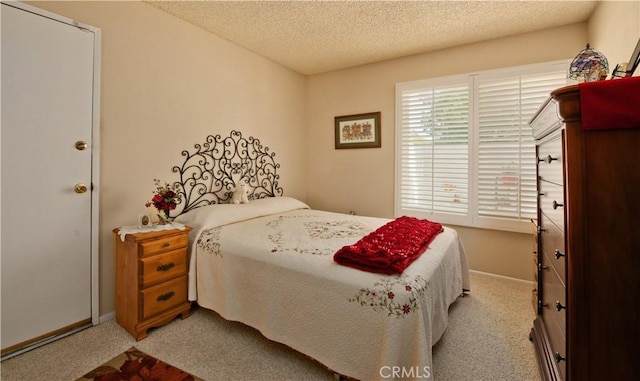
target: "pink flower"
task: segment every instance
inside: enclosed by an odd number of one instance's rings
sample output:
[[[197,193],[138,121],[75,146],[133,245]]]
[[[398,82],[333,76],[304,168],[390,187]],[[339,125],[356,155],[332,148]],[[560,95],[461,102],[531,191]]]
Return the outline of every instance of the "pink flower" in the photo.
[[[394,297],[395,296],[393,292],[388,292],[387,296],[389,299],[393,299]]]
[[[410,306],[408,304],[404,304],[402,308],[403,310],[403,314],[408,314],[410,311]]]

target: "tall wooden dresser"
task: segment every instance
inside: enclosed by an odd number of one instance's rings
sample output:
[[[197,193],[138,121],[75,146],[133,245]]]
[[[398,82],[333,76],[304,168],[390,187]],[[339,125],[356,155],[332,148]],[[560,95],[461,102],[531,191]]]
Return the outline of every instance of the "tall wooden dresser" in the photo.
[[[614,124],[602,129],[584,129],[585,120],[581,111],[581,88],[576,84],[555,90],[533,119],[531,125],[536,140],[538,185],[538,267],[538,313],[531,332],[544,380],[586,381],[591,380],[640,380],[640,262],[640,128],[618,128]],[[633,103],[640,109],[640,86]]]

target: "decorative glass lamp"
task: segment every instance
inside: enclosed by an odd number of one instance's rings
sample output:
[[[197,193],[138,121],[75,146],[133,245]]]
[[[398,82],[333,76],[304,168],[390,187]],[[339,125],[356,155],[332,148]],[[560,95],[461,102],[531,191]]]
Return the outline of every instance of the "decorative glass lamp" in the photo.
[[[587,44],[585,49],[579,52],[570,65],[568,76],[570,78],[582,82],[592,82],[605,79],[607,77],[609,70],[608,60],[602,53],[592,48]]]

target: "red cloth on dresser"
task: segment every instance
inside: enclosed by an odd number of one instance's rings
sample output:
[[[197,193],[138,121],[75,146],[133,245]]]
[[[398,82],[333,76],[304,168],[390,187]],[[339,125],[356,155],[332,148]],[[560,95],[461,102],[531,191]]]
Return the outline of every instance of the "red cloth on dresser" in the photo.
[[[443,231],[443,225],[424,219],[402,216],[384,225],[361,239],[353,245],[345,246],[334,254],[334,261],[343,265],[366,271],[391,275],[400,274],[416,259],[424,253],[435,236]]]
[[[630,77],[618,79],[584,83],[579,84],[581,107],[581,125],[584,130],[611,129],[630,128],[640,128],[640,77]]]

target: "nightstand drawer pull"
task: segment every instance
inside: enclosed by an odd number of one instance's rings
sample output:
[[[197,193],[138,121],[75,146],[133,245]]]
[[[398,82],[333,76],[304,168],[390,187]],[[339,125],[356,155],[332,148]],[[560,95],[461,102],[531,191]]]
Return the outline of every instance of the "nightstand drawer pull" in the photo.
[[[554,255],[556,259],[559,259],[565,256],[565,254],[561,252],[557,249],[554,251]]]
[[[553,209],[555,210],[559,207],[561,207],[564,205],[560,203],[558,203],[555,199],[552,204]]]
[[[555,307],[557,311],[561,311],[562,309],[566,309],[566,306],[561,303],[558,301],[556,301],[555,306]]]
[[[169,242],[165,242],[162,246],[165,248],[169,247],[170,245],[170,243]]]
[[[156,300],[160,302],[161,301],[166,301],[172,298],[175,294],[175,292],[171,291],[165,294],[161,294],[163,295],[158,296]]]
[[[559,352],[555,352],[554,357],[557,363],[559,363],[561,361],[565,360],[565,359]]]
[[[175,267],[175,263],[171,262],[171,263],[164,264],[157,267],[156,271],[160,272],[164,272],[168,271],[174,267]]]

